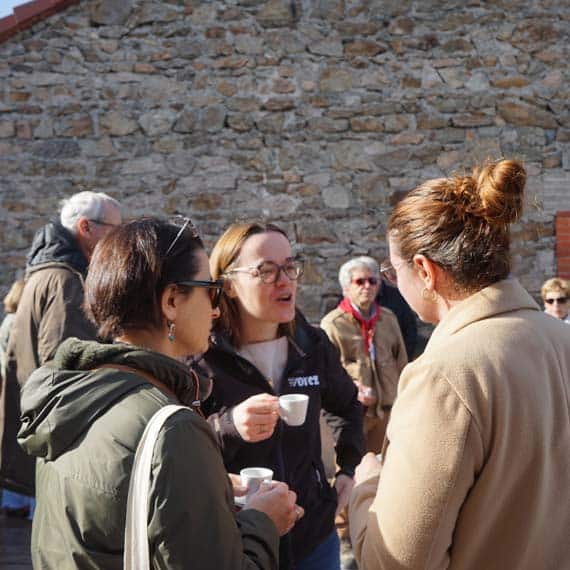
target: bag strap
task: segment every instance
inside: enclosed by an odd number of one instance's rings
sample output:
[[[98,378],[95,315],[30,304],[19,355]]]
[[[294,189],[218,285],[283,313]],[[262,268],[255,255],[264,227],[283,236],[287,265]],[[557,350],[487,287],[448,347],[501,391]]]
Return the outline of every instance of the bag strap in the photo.
[[[179,410],[191,408],[179,405],[166,405],[157,411],[152,417],[146,427],[137,448],[130,479],[127,502],[126,523],[124,549],[124,570],[150,570],[148,536],[148,509],[151,467],[154,448],[159,432],[168,418]]]

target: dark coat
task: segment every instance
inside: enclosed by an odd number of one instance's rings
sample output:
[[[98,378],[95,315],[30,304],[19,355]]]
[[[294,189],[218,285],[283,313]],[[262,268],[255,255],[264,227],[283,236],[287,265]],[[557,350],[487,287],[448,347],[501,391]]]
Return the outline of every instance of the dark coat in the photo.
[[[30,495],[34,495],[34,459],[22,452],[16,441],[16,435],[20,426],[20,389],[33,371],[53,358],[55,351],[64,339],[72,336],[84,339],[96,339],[96,330],[83,313],[82,306],[84,294],[84,276],[87,269],[87,261],[79,248],[73,235],[59,224],[49,223],[36,233],[28,256],[26,272],[26,282],[11,331],[8,346],[5,384],[1,389],[0,412],[0,486]]]
[[[389,308],[396,316],[400,327],[406,348],[408,359],[411,360],[415,357],[416,350],[418,346],[418,333],[417,318],[415,313],[410,307],[400,293],[397,287],[394,287],[381,280],[381,287],[375,301],[382,306]]]
[[[212,396],[203,405],[210,422],[219,433],[225,465],[229,472],[238,473],[243,467],[258,466],[268,467],[274,471],[274,479],[286,482],[298,495],[297,501],[305,510],[305,515],[289,534],[293,552],[288,551],[288,539],[282,540],[280,568],[291,567],[289,559],[302,560],[334,529],[334,514],[337,502],[335,490],[328,483],[321,457],[321,443],[319,423],[321,408],[334,415],[330,417],[337,440],[337,464],[342,472],[352,475],[364,452],[362,420],[363,410],[357,399],[356,387],[340,363],[339,354],[324,332],[310,325],[298,313],[294,337],[290,338],[287,365],[279,383],[274,388],[255,366],[237,354],[232,346],[222,337],[218,337],[204,358],[212,370],[214,379]],[[260,393],[280,395],[290,393],[304,393],[309,395],[309,404],[306,421],[301,427],[290,427],[279,421],[271,438],[255,444],[242,441],[232,421],[232,408],[246,399]]]

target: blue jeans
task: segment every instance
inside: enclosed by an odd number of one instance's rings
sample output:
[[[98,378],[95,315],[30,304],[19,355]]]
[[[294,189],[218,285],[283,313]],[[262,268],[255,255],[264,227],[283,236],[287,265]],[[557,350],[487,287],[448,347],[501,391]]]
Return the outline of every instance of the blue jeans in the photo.
[[[297,570],[340,570],[340,544],[336,529],[305,558],[296,565]]]
[[[8,509],[20,509],[29,508],[29,513],[28,518],[32,520],[35,509],[35,500],[34,498],[4,489],[2,493],[1,507]]]

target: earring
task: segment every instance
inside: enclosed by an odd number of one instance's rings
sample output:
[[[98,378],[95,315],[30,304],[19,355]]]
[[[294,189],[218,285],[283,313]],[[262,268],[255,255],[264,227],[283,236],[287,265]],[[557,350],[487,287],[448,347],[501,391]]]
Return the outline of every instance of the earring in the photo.
[[[421,295],[423,299],[428,301],[435,302],[437,299],[437,293],[433,290],[429,290],[425,287],[421,290]]]
[[[175,340],[175,323],[173,322],[171,322],[168,327],[168,339],[171,343],[172,342]]]

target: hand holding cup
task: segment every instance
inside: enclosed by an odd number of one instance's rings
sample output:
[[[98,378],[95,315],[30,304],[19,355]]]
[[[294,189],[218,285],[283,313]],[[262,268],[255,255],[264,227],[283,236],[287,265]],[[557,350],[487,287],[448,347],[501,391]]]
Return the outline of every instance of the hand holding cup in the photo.
[[[268,483],[264,482],[257,491],[248,500],[244,509],[255,509],[265,513],[274,523],[280,536],[288,533],[295,524],[304,514],[304,510],[298,505],[296,505],[296,494],[288,488],[287,484],[280,482],[276,482]]]
[[[260,393],[245,400],[233,408],[232,415],[233,422],[239,434],[243,440],[252,443],[262,441],[270,438],[273,434],[277,421],[279,417],[278,412],[279,406],[277,397],[267,393]]]

